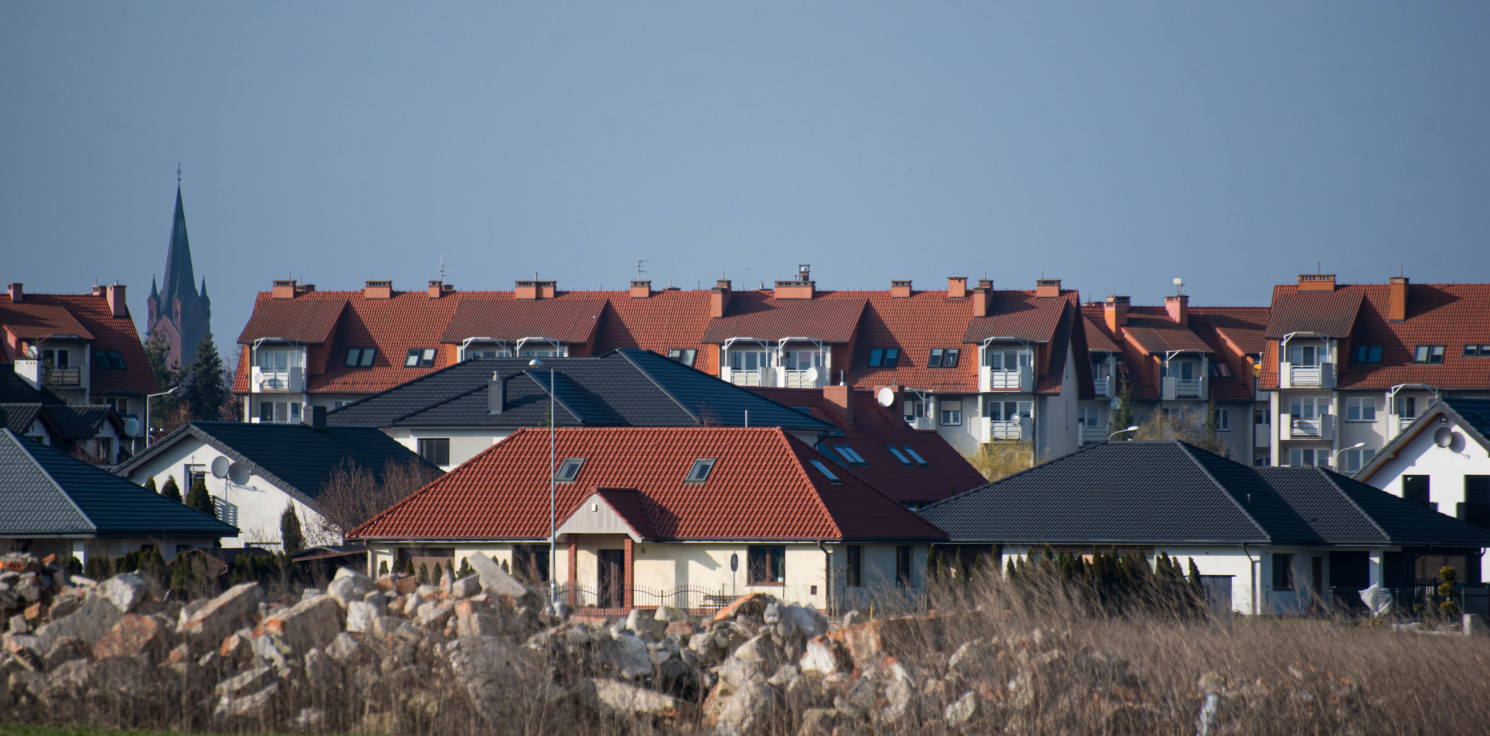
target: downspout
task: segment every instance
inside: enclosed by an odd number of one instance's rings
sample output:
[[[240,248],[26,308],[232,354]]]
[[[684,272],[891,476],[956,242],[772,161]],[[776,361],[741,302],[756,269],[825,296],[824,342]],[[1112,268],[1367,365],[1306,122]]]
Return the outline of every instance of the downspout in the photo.
[[[1242,550],[1249,560],[1249,572],[1251,580],[1251,597],[1254,610],[1253,613],[1254,616],[1260,615],[1259,592],[1257,581],[1257,567],[1258,561],[1253,559],[1249,551],[1245,542],[1241,546]]]
[[[826,550],[824,540],[819,539],[816,543],[817,547],[824,555],[825,574],[824,585],[825,610],[831,613],[833,610],[832,606],[833,596],[832,566],[829,552]]]

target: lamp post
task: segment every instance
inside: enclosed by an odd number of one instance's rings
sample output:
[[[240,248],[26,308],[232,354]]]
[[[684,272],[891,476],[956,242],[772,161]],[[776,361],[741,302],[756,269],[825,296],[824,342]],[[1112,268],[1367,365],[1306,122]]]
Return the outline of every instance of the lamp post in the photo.
[[[1108,435],[1107,441],[1111,441],[1116,435],[1125,433],[1137,431],[1140,426],[1134,425],[1121,430],[1119,430]]]
[[[1365,442],[1363,441],[1337,451],[1333,453],[1332,464],[1332,469],[1339,469],[1339,456],[1345,452],[1361,448],[1365,446]]]
[[[179,390],[180,386],[178,385],[163,392],[151,394],[147,394],[145,404],[145,434],[146,448],[150,448],[151,442],[150,409],[150,403],[151,399],[171,394]]]
[[[556,609],[556,519],[555,486],[555,438],[554,369],[550,366],[550,383],[548,389],[550,396],[549,418],[550,422],[550,481],[549,485],[550,495],[550,545],[549,564],[550,610]],[[535,358],[529,362],[529,367],[542,367],[543,362]]]

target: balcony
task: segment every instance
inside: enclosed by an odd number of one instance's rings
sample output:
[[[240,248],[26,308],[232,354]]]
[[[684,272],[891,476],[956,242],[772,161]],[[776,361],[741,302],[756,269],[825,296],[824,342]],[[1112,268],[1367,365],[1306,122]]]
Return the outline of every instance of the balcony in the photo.
[[[1092,444],[1105,441],[1108,435],[1105,428],[1100,426],[1094,426],[1092,427],[1081,427],[1080,432],[1081,444]]]
[[[1280,416],[1280,439],[1285,440],[1311,439],[1316,440],[1333,440],[1335,433],[1335,422],[1333,416],[1327,414],[1314,417],[1295,417],[1285,414]]]
[[[741,370],[726,368],[721,368],[721,379],[738,386],[775,386],[774,369]]]
[[[65,388],[74,388],[82,386],[82,374],[80,369],[55,368],[47,371],[45,380],[48,385]]]
[[[911,428],[918,430],[933,430],[936,428],[932,417],[906,417],[906,421]]]
[[[1295,365],[1284,361],[1280,365],[1280,388],[1335,388],[1335,377],[1334,364],[1327,362],[1323,362],[1316,366]]]
[[[292,368],[284,370],[264,370],[259,367],[253,367],[251,377],[255,392],[288,392],[293,393],[304,392],[304,370],[300,368]]]
[[[1016,421],[1006,421],[996,420],[986,417],[977,417],[975,424],[975,434],[980,442],[1001,441],[1027,441],[1031,438],[1032,423],[1029,417],[1023,417]]]
[[[1189,399],[1206,399],[1206,387],[1204,379],[1183,379],[1173,376],[1167,376],[1162,379],[1161,396],[1162,400]]]
[[[828,371],[821,369],[814,370],[784,370],[785,388],[809,388],[814,389],[821,388],[827,384],[826,375]],[[817,376],[811,376],[815,372]]]
[[[1029,366],[1020,367],[1017,371],[994,370],[986,366],[980,368],[980,392],[1000,391],[1030,393],[1034,390],[1033,368]]]
[[[1102,377],[1093,379],[1094,392],[1097,398],[1108,398],[1112,395],[1109,393],[1111,381],[1111,378]]]

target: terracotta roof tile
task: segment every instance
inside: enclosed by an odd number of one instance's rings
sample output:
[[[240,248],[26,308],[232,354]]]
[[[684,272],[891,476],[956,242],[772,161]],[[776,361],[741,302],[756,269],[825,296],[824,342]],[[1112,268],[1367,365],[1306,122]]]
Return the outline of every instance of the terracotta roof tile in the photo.
[[[936,391],[976,393],[977,387],[977,353],[964,344],[964,334],[972,313],[971,297],[956,299],[948,298],[946,291],[919,291],[906,298],[893,298],[887,291],[860,292],[870,299],[861,320],[850,374],[853,387],[869,389],[893,385]],[[963,349],[957,368],[927,368],[931,349]],[[871,350],[895,348],[900,350],[897,366],[891,368],[868,366]]]
[[[20,339],[31,342],[57,335],[74,335],[90,341],[93,337],[64,307],[54,304],[33,303],[30,299],[20,304],[9,303],[9,297],[0,305],[0,326]]]
[[[1102,307],[1083,306],[1082,310],[1085,330],[1089,351],[1096,352],[1120,352],[1121,349],[1106,330]]]
[[[65,310],[70,319],[66,324],[80,328],[85,339],[91,340],[91,350],[119,353],[124,362],[124,370],[104,369],[93,363],[90,379],[90,392],[96,396],[110,394],[149,394],[160,390],[148,363],[144,348],[132,318],[127,313],[121,317],[114,317],[106,299],[92,294],[26,294],[21,305],[13,305],[8,296],[0,296],[0,312],[23,306],[33,305]]]
[[[530,300],[516,300],[501,294],[480,295],[464,299],[451,318],[440,342],[458,344],[469,337],[488,337],[512,343],[523,338],[546,337],[567,344],[588,344],[595,334],[607,304],[607,300],[577,298]]]
[[[840,344],[849,342],[855,333],[866,302],[865,296],[858,292],[820,292],[812,299],[774,299],[769,292],[733,292],[725,316],[711,320],[702,340],[708,344],[723,344],[728,338],[747,337],[771,340],[793,337],[814,338],[827,343]]]
[[[1330,337],[1344,337],[1350,334],[1362,300],[1364,287],[1343,288],[1332,291],[1311,291],[1299,292],[1296,287],[1278,286],[1274,291],[1269,320],[1265,333],[1266,338],[1273,339],[1297,332],[1308,332]]]
[[[263,338],[279,338],[302,344],[321,344],[328,341],[347,302],[345,294],[321,292],[311,292],[292,299],[273,299],[268,293],[261,293],[249,321],[237,339],[238,344],[248,344]]]
[[[659,540],[805,540],[940,539],[942,533],[853,475],[839,473],[840,483],[831,483],[810,461],[831,462],[778,428],[689,428],[560,428],[556,434],[557,457],[585,457],[575,482],[558,486],[556,498],[559,519],[564,519],[598,488],[633,489],[642,500],[625,513],[633,516],[641,505]],[[347,537],[407,539],[541,539],[549,532],[549,435],[543,430],[523,429],[350,532]],[[683,482],[696,459],[717,460],[705,484]]]

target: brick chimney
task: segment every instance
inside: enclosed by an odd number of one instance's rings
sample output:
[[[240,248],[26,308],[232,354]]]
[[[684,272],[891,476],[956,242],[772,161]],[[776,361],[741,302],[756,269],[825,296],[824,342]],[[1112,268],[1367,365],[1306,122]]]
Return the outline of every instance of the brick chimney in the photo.
[[[979,281],[977,286],[973,289],[972,310],[972,316],[975,318],[988,316],[992,294],[992,284],[991,280],[984,279]]]
[[[427,292],[428,298],[433,299],[438,299],[448,294],[453,294],[456,290],[454,286],[446,284],[441,280],[430,280]]]
[[[1061,288],[1061,279],[1038,279],[1036,283],[1035,296],[1038,298],[1054,298],[1060,296]]]
[[[7,289],[12,303],[22,303],[24,299],[22,282],[8,284]]]
[[[1165,302],[1166,310],[1171,320],[1182,326],[1187,325],[1188,313],[1188,295],[1178,295],[1176,296],[1167,296]]]
[[[891,298],[909,298],[912,294],[912,280],[892,280],[891,285]]]
[[[1335,279],[1335,274],[1299,274],[1297,283],[1299,291],[1323,291],[1330,292],[1334,291],[1336,286]]]
[[[1409,278],[1399,276],[1389,278],[1389,293],[1388,316],[1389,321],[1395,323],[1404,322],[1406,317],[1409,283]]]
[[[284,299],[293,299],[299,292],[298,286],[296,281],[292,279],[286,279],[284,280],[274,280],[273,285],[272,298],[277,300]]]
[[[810,266],[806,264],[800,264],[797,279],[785,281],[779,280],[775,282],[774,299],[812,299],[815,294],[815,284],[810,277]]]
[[[832,404],[843,417],[845,425],[850,427],[854,426],[852,387],[844,385],[828,385],[823,388],[823,394],[828,403]]]
[[[122,284],[114,284],[104,286],[104,296],[110,308],[111,316],[115,318],[125,318],[129,316],[126,300],[126,286]]]
[[[967,281],[966,277],[953,276],[948,278],[947,298],[956,299],[965,298],[967,295]]]
[[[391,298],[392,294],[392,280],[369,280],[365,282],[365,286],[363,294],[365,299],[378,299],[382,300]]]
[[[1105,322],[1109,331],[1116,334],[1126,323],[1130,301],[1130,296],[1115,296],[1108,296],[1103,305]]]
[[[630,287],[630,297],[634,299],[643,299],[648,298],[652,295],[651,280],[632,280]]]
[[[727,310],[731,294],[731,281],[720,279],[711,291],[710,300],[710,318],[722,318]]]

